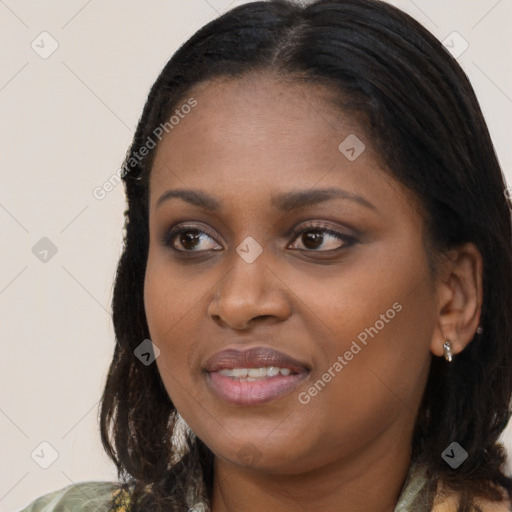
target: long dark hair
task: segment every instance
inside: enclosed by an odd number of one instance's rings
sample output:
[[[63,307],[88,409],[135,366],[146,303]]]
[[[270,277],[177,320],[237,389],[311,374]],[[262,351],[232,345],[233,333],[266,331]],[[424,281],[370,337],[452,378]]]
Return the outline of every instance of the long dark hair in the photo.
[[[500,488],[512,491],[512,481],[504,474],[505,450],[498,440],[509,419],[512,382],[512,259],[510,200],[504,195],[504,179],[478,102],[465,73],[440,42],[414,19],[394,7],[377,0],[319,0],[303,6],[284,0],[240,5],[200,29],[171,58],[152,87],[123,166],[126,197],[124,250],[118,265],[113,296],[113,320],[117,342],[102,398],[101,435],[104,447],[116,465],[124,486],[132,492],[133,511],[186,510],[186,488],[190,483],[203,490],[206,499],[212,496],[213,455],[200,439],[189,433],[184,457],[171,436],[179,416],[162,383],[156,364],[144,365],[134,354],[135,347],[150,337],[144,309],[143,288],[149,241],[148,220],[148,181],[154,151],[142,160],[139,152],[158,127],[166,123],[194,85],[221,76],[238,76],[270,70],[287,79],[328,85],[344,99],[342,107],[362,123],[391,175],[415,193],[423,207],[430,241],[437,254],[467,242],[474,242],[483,256],[483,299],[481,322],[483,330],[451,363],[432,356],[430,373],[416,422],[412,443],[412,462],[425,466],[430,482],[419,499],[430,506],[438,483],[462,495],[459,512],[475,511],[475,498],[500,499]],[[466,461],[454,471],[440,455],[455,440],[470,454]]]

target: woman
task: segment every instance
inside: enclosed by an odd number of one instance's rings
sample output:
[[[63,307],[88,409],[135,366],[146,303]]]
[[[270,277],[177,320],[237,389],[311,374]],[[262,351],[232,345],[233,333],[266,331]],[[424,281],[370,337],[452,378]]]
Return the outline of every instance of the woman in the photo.
[[[509,511],[512,480],[504,473],[505,453],[498,440],[509,419],[512,368],[512,260],[510,210],[503,179],[480,108],[465,74],[437,39],[402,11],[375,0],[319,0],[304,7],[280,0],[241,5],[202,28],[169,60],[150,93],[123,168],[127,199],[125,247],[118,268],[112,305],[117,343],[102,400],[101,431],[104,447],[118,468],[121,483],[85,482],[37,499],[25,512],[51,502],[75,510],[96,506],[134,511],[330,510],[413,511]]]

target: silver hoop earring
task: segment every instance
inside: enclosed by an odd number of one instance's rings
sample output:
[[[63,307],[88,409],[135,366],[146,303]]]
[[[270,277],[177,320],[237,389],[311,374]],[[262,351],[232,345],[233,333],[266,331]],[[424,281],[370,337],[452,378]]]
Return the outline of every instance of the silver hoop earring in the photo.
[[[452,362],[453,359],[452,346],[451,342],[448,340],[447,339],[443,345],[445,359],[449,362]]]

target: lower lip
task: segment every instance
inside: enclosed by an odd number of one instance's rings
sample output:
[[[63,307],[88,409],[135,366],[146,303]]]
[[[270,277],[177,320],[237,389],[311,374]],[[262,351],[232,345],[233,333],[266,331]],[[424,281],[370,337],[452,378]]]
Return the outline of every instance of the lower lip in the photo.
[[[307,372],[286,376],[280,375],[255,381],[239,381],[223,375],[217,372],[207,372],[207,381],[211,389],[222,399],[232,404],[243,406],[248,406],[262,404],[286,395],[296,388],[301,381],[307,376]]]

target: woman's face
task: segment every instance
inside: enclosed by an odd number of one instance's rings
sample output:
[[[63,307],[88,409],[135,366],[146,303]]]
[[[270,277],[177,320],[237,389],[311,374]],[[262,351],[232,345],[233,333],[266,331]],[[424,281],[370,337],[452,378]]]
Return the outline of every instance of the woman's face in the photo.
[[[319,86],[292,84],[261,74],[244,80],[219,80],[198,86],[189,93],[198,104],[173,127],[158,146],[150,180],[150,243],[144,291],[146,313],[152,341],[161,351],[156,363],[169,396],[191,429],[226,463],[298,474],[379,446],[374,455],[396,446],[407,447],[429,368],[431,343],[436,334],[436,297],[424,246],[424,223],[411,193],[384,172],[366,134],[350,118],[333,108],[328,90]],[[175,235],[174,228],[187,228]]]

